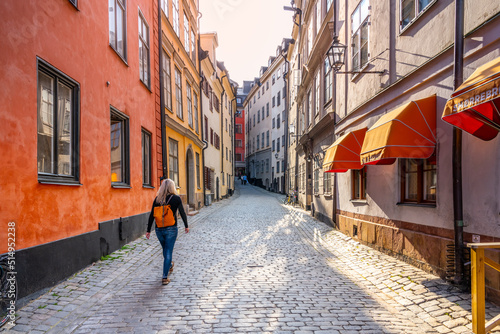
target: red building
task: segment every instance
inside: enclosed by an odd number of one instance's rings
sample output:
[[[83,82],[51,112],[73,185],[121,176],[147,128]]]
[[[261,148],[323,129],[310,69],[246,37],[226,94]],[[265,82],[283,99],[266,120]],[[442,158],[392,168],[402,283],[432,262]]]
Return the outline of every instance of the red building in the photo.
[[[48,1],[0,1],[1,61],[3,65],[0,70],[1,83],[0,96],[3,106],[0,113],[0,147],[3,165],[0,169],[1,229],[0,254],[7,252],[7,223],[15,222],[16,267],[20,298],[51,285],[143,234],[161,169],[161,137],[158,68],[158,6],[155,0],[68,0]]]
[[[236,100],[237,102],[237,110],[235,116],[235,130],[234,134],[235,138],[235,176],[241,176],[246,174],[245,150],[246,146],[245,110],[244,109],[243,102],[250,91],[252,82],[248,81],[243,81],[243,87],[238,88]]]

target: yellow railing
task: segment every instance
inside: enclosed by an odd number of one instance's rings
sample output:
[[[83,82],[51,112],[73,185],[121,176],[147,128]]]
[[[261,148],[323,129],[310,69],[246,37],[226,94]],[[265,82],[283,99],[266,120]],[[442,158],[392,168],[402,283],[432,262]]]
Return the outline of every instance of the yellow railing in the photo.
[[[500,324],[500,314],[495,317],[486,324],[485,319],[485,264],[500,272],[500,264],[484,256],[484,249],[491,249],[495,248],[500,249],[500,243],[470,243],[466,245],[471,248],[471,272],[472,276],[471,283],[472,307],[472,312],[473,332],[476,334],[485,334],[492,330],[498,325]]]

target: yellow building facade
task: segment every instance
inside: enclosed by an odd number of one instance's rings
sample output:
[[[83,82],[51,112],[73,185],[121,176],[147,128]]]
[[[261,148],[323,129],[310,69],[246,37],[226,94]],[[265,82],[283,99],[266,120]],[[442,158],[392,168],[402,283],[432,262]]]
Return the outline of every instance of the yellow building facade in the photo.
[[[199,6],[198,1],[161,0],[162,30],[162,50],[161,61],[162,99],[165,111],[167,166],[168,175],[179,187],[178,192],[189,211],[195,210],[203,205],[203,196],[202,153],[203,143],[201,139],[200,98],[200,81],[198,59],[198,22]]]

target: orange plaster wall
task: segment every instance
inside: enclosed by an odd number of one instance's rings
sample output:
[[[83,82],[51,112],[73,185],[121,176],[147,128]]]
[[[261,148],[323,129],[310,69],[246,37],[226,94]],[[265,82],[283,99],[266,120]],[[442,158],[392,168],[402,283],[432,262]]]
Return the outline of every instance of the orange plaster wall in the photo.
[[[156,191],[142,187],[141,127],[152,133],[152,184],[156,187],[157,175],[155,148],[158,140],[155,127],[155,95],[139,80],[138,41],[138,7],[142,11],[149,25],[151,90],[155,89],[154,29],[156,8],[153,0],[127,0],[127,66],[109,45],[108,2],[100,0],[79,1],[79,11],[68,1],[57,0],[42,1],[32,0],[28,1],[1,1],[0,40],[1,83],[0,136],[0,253],[7,252],[7,223],[13,220],[16,224],[16,249],[21,249],[97,230],[99,222],[148,212]],[[37,172],[37,55],[80,84],[80,186],[53,185],[39,184]],[[130,117],[130,175],[131,189],[115,189],[111,187],[110,154],[110,104]]]

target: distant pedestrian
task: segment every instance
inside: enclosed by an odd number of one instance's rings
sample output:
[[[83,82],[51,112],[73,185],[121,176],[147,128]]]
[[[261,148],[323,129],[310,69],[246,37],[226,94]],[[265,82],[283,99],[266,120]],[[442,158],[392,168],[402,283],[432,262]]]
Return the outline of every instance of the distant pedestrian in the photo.
[[[172,257],[174,246],[178,234],[177,219],[177,211],[179,211],[185,226],[185,233],[189,232],[186,214],[184,210],[181,198],[177,195],[175,183],[172,179],[164,179],[158,191],[152,207],[148,222],[146,237],[149,240],[153,221],[155,221],[155,231],[158,239],[162,247],[164,260],[163,265],[162,285],[166,285],[170,283],[168,276],[173,270],[174,264]]]
[[[246,185],[247,183],[247,176],[245,175],[243,175],[243,184]]]

